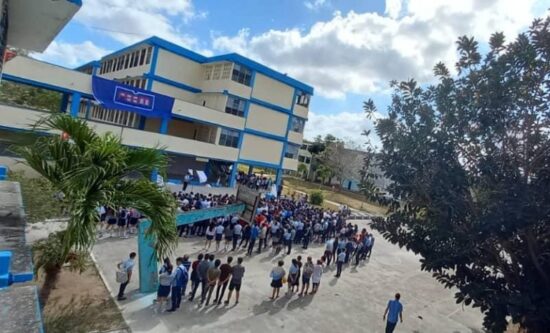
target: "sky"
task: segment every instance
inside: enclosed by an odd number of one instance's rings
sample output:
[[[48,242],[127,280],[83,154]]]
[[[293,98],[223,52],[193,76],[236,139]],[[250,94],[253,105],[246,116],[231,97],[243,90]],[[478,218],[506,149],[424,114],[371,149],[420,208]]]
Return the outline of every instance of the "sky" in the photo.
[[[528,27],[533,18],[548,15],[550,0],[292,0],[83,0],[83,6],[73,19],[42,54],[33,54],[37,58],[68,67],[75,67],[128,45],[155,35],[208,56],[233,52],[239,53],[313,86],[316,92],[310,104],[309,117],[304,134],[306,138],[329,134],[360,144],[365,140],[360,134],[363,130],[372,128],[372,123],[364,117],[362,106],[366,99],[373,98],[382,117],[391,98],[388,81],[415,79],[424,85],[432,81],[432,67],[441,60],[452,69],[456,60],[455,40],[462,35],[474,36],[483,48],[494,31],[503,31],[510,41]]]

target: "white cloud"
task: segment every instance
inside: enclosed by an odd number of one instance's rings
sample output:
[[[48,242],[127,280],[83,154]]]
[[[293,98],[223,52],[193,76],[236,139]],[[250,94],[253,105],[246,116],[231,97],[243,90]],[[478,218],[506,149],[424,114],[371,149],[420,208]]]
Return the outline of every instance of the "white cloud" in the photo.
[[[356,13],[352,11],[346,14],[336,12],[330,20],[316,23],[305,31],[297,28],[284,30],[271,30],[254,36],[247,30],[241,30],[236,36],[214,36],[213,45],[216,50],[239,52],[313,85],[318,93],[326,97],[343,98],[346,93],[368,94],[386,88],[390,79],[400,80],[414,78],[424,83],[432,79],[432,68],[440,60],[446,63],[453,70],[456,59],[455,42],[460,35],[474,35],[478,41],[487,41],[492,32],[503,31],[511,40],[520,31],[528,26],[535,15],[541,15],[541,0],[496,0],[442,0],[436,1],[414,0],[386,0],[386,16],[375,13]]]
[[[85,0],[81,9],[75,17],[76,21],[95,31],[100,31],[125,44],[129,44],[156,35],[181,45],[189,47],[196,46],[197,39],[183,32],[181,21],[184,25],[194,19],[203,18],[208,14],[196,11],[191,0],[89,0]]]
[[[67,43],[59,41],[53,41],[43,53],[31,53],[31,56],[40,60],[69,67],[74,67],[90,61],[99,59],[110,52],[110,51],[96,45],[90,41],[86,41],[76,44]]]
[[[338,138],[342,139],[347,142],[352,142],[356,145],[362,146],[367,140],[361,133],[365,130],[373,129],[373,125],[372,121],[367,119],[364,113],[351,112],[345,111],[339,113],[326,115],[318,114],[310,110],[304,133],[306,139],[313,140],[316,136],[320,135],[323,137],[328,134],[331,134]],[[372,144],[376,146],[380,145],[379,138],[375,136],[371,136]]]
[[[306,7],[307,8],[311,10],[317,10],[329,4],[329,1],[327,0],[307,0],[309,1],[305,1],[304,4]]]

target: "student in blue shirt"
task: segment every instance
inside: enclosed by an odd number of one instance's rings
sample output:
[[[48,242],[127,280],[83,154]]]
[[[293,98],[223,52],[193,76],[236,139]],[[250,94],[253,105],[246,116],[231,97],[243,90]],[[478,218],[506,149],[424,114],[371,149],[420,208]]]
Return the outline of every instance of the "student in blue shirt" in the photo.
[[[247,253],[248,256],[251,256],[252,254],[256,239],[258,238],[260,233],[260,229],[257,224],[253,224],[255,225],[251,228]]]
[[[383,316],[383,320],[386,320],[387,315],[387,320],[385,332],[388,333],[393,333],[394,330],[397,324],[399,318],[402,324],[403,321],[402,316],[403,307],[399,300],[400,300],[400,293],[395,293],[395,299],[389,301]]]

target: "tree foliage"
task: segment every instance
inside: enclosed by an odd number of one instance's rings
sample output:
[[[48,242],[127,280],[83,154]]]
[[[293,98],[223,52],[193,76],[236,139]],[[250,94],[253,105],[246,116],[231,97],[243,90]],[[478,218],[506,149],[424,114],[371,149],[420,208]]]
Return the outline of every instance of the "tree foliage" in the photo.
[[[422,269],[430,272],[446,287],[457,287],[456,300],[481,309],[485,316],[484,324],[489,332],[503,332],[507,327],[507,316],[530,332],[547,332],[550,322],[550,181],[550,18],[535,20],[529,30],[507,45],[503,34],[495,32],[490,41],[490,51],[483,57],[479,52],[477,43],[473,38],[461,37],[457,43],[459,57],[455,77],[441,62],[433,68],[438,83],[425,87],[419,86],[414,80],[392,84],[394,91],[387,118],[376,120],[376,131],[382,143],[379,160],[385,175],[393,181],[389,191],[396,200],[391,204],[388,219],[376,219],[374,225],[387,239],[421,255]],[[374,107],[367,108],[367,112],[374,112]]]
[[[10,105],[19,106],[51,112],[59,112],[61,104],[62,95],[58,92],[30,86],[23,84],[11,82],[3,80],[0,86],[0,102]]]
[[[44,177],[59,191],[63,193],[69,215],[68,228],[60,236],[62,247],[61,259],[66,260],[71,252],[87,252],[95,242],[97,224],[99,217],[96,209],[101,205],[107,205],[111,207],[131,207],[137,209],[152,222],[147,232],[154,237],[157,258],[163,258],[173,250],[177,243],[175,220],[176,207],[174,198],[165,190],[148,179],[153,170],[165,170],[167,162],[166,157],[156,149],[133,149],[122,145],[119,137],[109,133],[102,135],[97,134],[82,120],[76,119],[64,114],[56,114],[42,120],[37,125],[37,129],[50,132],[67,133],[69,141],[58,135],[52,135],[38,138],[33,145],[17,147],[17,152],[25,159],[25,163]]]

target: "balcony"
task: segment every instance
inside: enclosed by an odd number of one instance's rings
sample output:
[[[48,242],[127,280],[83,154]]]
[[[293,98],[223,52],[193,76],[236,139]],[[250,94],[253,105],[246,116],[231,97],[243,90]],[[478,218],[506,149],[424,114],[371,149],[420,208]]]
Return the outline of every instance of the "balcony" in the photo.
[[[236,161],[238,157],[238,149],[190,139],[156,133],[92,121],[88,121],[88,124],[101,134],[110,132],[120,137],[123,144],[130,146],[138,147],[155,148],[159,147],[169,152],[177,154],[190,155],[229,161]],[[32,129],[32,125],[40,118],[49,114],[48,112],[35,111],[24,108],[4,105],[0,105],[0,111],[2,115],[0,119],[0,126],[10,128],[28,130]]]

